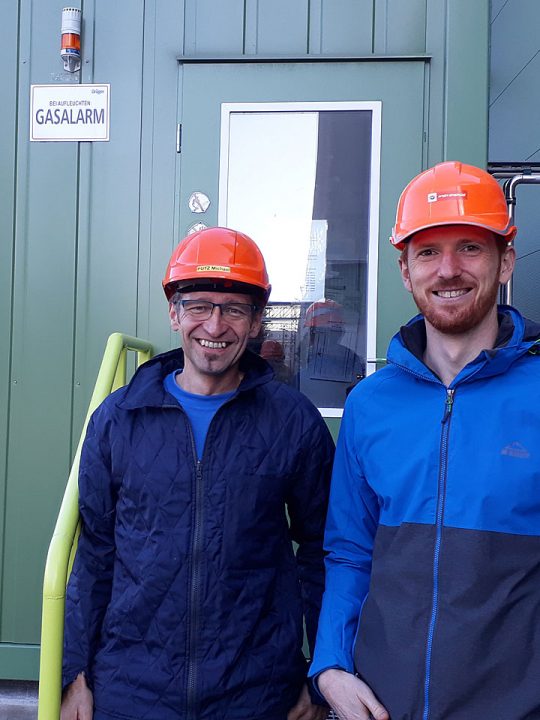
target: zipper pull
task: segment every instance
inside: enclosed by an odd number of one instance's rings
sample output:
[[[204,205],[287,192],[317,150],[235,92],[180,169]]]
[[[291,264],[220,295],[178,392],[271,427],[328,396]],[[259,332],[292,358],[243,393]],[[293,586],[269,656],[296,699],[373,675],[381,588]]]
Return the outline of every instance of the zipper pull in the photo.
[[[447,421],[452,411],[454,399],[454,389],[447,389],[446,396],[445,405],[445,409],[443,417],[441,422],[444,423]]]

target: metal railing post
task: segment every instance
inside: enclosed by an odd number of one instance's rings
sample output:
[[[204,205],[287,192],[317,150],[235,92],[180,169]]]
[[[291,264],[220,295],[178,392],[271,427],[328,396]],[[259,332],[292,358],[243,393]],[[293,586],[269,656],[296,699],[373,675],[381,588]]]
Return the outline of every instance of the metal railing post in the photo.
[[[114,333],[109,337],[73,462],[48,552],[44,575],[42,615],[38,720],[59,720],[61,699],[64,615],[66,587],[76,550],[79,528],[78,493],[78,474],[81,451],[88,423],[93,412],[111,391],[126,383],[126,361],[127,351],[135,351],[137,355],[137,367],[153,356],[152,344],[135,337]]]

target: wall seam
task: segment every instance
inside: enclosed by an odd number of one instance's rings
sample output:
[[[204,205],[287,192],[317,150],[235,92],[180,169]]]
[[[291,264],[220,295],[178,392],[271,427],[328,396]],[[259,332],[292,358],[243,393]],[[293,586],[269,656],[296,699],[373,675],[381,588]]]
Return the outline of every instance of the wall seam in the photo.
[[[509,1],[510,0],[505,0],[505,1],[495,16],[493,17],[492,22],[493,23],[505,8]]]
[[[137,257],[135,291],[135,335],[138,336],[139,328],[139,317],[140,313],[139,308],[140,299],[139,295],[140,287],[141,257],[141,215],[142,179],[143,153],[143,129],[145,98],[145,66],[147,55],[146,43],[147,39],[146,26],[146,15],[147,5],[146,0],[142,0],[142,41],[141,64],[140,70],[141,74],[141,99],[139,117],[140,126],[139,137],[139,164],[138,197],[137,208],[138,212],[137,233]],[[153,90],[151,90],[152,100],[152,106],[154,109],[154,97]],[[154,123],[152,116],[152,128]],[[150,209],[151,207],[151,197],[150,199]]]
[[[13,360],[13,353],[15,285],[15,254],[17,223],[18,194],[17,190],[19,175],[18,170],[19,154],[18,150],[20,90],[20,66],[21,54],[20,50],[21,30],[21,0],[17,4],[17,28],[16,75],[15,82],[16,94],[14,118],[14,160],[13,183],[12,235],[11,279],[9,332],[8,339],[10,348],[7,371],[8,383],[6,402],[6,431],[5,446],[6,450],[4,467],[5,479],[2,491],[2,518],[0,572],[0,628],[3,637],[3,612],[4,568],[5,564],[4,557],[6,542],[7,494],[9,467],[9,451],[11,431],[12,382]]]
[[[508,89],[513,83],[521,74],[528,66],[530,63],[534,61],[536,57],[540,54],[540,50],[538,50],[523,66],[494,99],[489,103],[490,109],[497,101]]]

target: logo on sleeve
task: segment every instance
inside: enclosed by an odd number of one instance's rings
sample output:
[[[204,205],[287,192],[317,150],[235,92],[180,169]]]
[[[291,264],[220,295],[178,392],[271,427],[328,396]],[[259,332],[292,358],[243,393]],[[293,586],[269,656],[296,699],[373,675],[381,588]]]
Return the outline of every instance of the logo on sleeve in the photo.
[[[504,447],[501,451],[501,454],[504,455],[522,459],[526,459],[530,458],[530,454],[526,447],[524,447],[519,441],[515,441]]]

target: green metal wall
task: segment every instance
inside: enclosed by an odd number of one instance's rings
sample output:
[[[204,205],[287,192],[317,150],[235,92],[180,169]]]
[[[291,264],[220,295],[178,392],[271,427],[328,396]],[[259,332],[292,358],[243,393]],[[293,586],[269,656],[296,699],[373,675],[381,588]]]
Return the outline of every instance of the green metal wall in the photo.
[[[491,44],[489,129],[489,162],[540,163],[540,95],[537,89],[540,70],[540,35],[530,29],[540,27],[540,3],[520,0],[491,0]],[[513,304],[528,317],[540,322],[540,294],[538,290],[538,280],[540,276],[540,225],[539,221],[540,185],[520,185],[517,189],[515,215],[518,232],[516,243],[517,261],[513,277]]]
[[[83,0],[83,64],[80,82],[111,83],[111,138],[109,143],[29,143],[29,96],[31,84],[79,82],[79,77],[64,73],[59,55],[61,0],[13,0],[0,3],[0,58],[3,71],[3,107],[0,117],[0,390],[0,678],[36,677],[43,562],[71,459],[107,336],[117,330],[149,339],[161,350],[172,344],[159,282],[176,235],[181,157],[175,150],[176,122],[180,115],[178,58],[225,59],[310,59],[321,62],[336,56],[372,59],[374,55],[389,56],[402,56],[426,54],[424,113],[425,147],[408,173],[397,172],[380,204],[381,247],[379,273],[384,279],[385,295],[379,297],[379,354],[383,354],[391,332],[412,310],[397,277],[395,252],[386,243],[399,190],[416,171],[447,157],[483,164],[487,157],[488,0],[184,0],[132,0],[128,3]],[[400,145],[383,151],[399,157]]]

